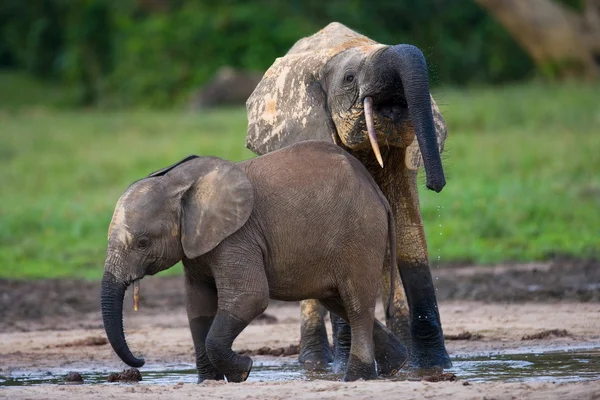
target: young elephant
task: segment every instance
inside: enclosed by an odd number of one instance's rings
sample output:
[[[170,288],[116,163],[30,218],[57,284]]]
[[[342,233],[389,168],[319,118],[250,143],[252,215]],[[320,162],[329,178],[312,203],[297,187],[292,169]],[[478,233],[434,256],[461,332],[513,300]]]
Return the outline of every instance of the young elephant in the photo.
[[[166,269],[183,260],[185,275],[188,316],[195,348],[199,380],[227,378],[230,382],[245,381],[252,367],[252,358],[235,354],[231,348],[233,341],[251,321],[266,309],[269,298],[291,301],[316,298],[328,309],[345,319],[351,327],[351,349],[344,380],[371,379],[380,374],[392,373],[403,365],[407,358],[406,349],[395,336],[374,318],[376,296],[388,245],[391,250],[391,262],[395,264],[395,241],[393,220],[387,201],[361,163],[334,144],[309,140],[238,164],[213,157],[190,157],[132,184],[119,199],[109,230],[109,240],[102,287],[102,313],[106,332],[113,349],[125,363],[139,368],[145,361],[134,357],[127,346],[123,333],[122,312],[124,293],[129,285],[144,277]]]

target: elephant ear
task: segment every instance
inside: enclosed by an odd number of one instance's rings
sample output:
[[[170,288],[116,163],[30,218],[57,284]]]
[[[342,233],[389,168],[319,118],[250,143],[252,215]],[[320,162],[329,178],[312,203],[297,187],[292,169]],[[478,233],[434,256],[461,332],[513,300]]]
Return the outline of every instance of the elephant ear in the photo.
[[[443,153],[445,141],[447,137],[447,126],[441,114],[438,106],[432,96],[431,98],[432,112],[434,121],[435,131],[437,139],[437,142],[440,154]],[[410,170],[417,170],[423,163],[422,155],[420,151],[418,142],[416,136],[406,150],[405,157],[405,166]]]
[[[187,157],[176,163],[169,166],[156,171],[148,175],[147,177],[151,177],[164,176],[164,175],[178,166],[193,159],[199,158],[199,156],[195,155],[191,155]]]
[[[246,103],[249,124],[246,142],[247,147],[257,154],[264,154],[296,142],[307,140],[321,140],[337,143],[336,129],[327,106],[327,97],[320,83],[323,68],[332,57],[352,47],[378,45],[373,40],[355,32],[336,21],[313,35],[299,40],[284,57],[278,58],[266,72]]]
[[[229,161],[214,157],[201,157],[196,160],[190,161],[181,167],[181,171],[175,179],[185,188],[181,201],[182,206],[181,221],[181,241],[183,250],[187,258],[195,258],[212,250],[224,239],[238,230],[246,223],[253,209],[254,197],[252,185],[244,171]]]

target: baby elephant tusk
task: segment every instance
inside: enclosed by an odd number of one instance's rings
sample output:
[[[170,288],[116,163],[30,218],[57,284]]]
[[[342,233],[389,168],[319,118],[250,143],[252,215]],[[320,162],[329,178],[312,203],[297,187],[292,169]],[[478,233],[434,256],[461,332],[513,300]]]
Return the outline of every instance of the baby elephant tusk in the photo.
[[[372,147],[374,153],[381,167],[383,168],[383,162],[379,147],[377,142],[377,138],[373,118],[373,101],[371,97],[365,97],[364,102],[364,111],[369,140]]]
[[[139,292],[140,288],[139,284],[139,280],[135,280],[133,283],[133,288],[134,292],[133,293],[134,307],[134,311],[138,311],[139,307]]]

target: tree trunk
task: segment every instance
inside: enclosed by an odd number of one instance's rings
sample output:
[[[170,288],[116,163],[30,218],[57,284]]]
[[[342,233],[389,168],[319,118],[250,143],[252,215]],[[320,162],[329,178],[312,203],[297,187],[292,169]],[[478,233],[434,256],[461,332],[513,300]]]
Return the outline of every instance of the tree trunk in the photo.
[[[597,80],[600,76],[600,0],[586,0],[584,10],[581,14],[553,0],[474,0],[481,6],[489,11],[509,32],[522,47],[527,51],[544,74],[553,77],[582,77]]]

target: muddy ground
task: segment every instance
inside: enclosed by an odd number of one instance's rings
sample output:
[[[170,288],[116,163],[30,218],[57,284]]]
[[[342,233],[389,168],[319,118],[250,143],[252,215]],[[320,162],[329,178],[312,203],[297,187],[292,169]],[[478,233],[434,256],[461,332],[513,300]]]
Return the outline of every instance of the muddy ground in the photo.
[[[485,267],[446,267],[433,269],[448,350],[452,355],[538,348],[600,347],[600,262],[558,260],[550,263]],[[99,309],[99,283],[68,280],[26,282],[0,281],[0,376],[9,376],[16,371],[37,372],[59,368],[85,373],[90,370],[119,371],[124,367],[105,342]],[[459,375],[454,382],[436,382],[384,380],[348,383],[323,380],[308,381],[248,382],[241,384],[210,383],[199,385],[189,383],[169,385],[116,384],[98,385],[47,385],[20,387],[0,387],[0,398],[105,398],[109,397],[128,398],[144,394],[145,398],[183,398],[193,396],[270,399],[289,398],[463,398],[486,399],[555,398],[600,399],[600,381],[561,383],[551,382],[470,382]],[[132,312],[131,292],[126,296],[125,323],[129,344],[135,354],[145,356],[147,364],[142,369],[179,364],[193,364],[193,349],[184,308],[182,277],[149,277],[142,282],[140,312]],[[295,303],[272,302],[265,316],[248,327],[234,343],[234,349],[255,351],[268,345],[276,353],[291,352],[299,340],[299,306]],[[254,362],[294,362],[296,356],[257,355]],[[379,304],[377,314],[382,318],[382,309]],[[539,334],[554,330],[554,334]]]

